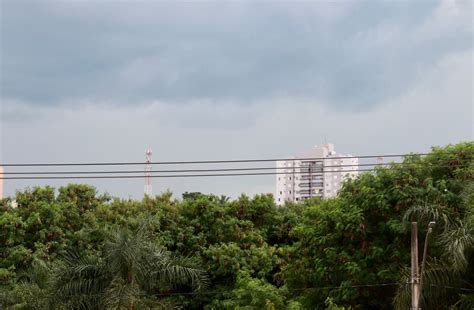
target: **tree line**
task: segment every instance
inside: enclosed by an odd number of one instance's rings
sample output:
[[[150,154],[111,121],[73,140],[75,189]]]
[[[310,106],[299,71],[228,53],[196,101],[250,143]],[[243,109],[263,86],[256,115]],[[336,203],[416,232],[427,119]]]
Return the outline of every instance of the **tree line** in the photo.
[[[409,267],[410,263],[410,221],[418,221],[421,250],[424,245],[423,240],[429,221],[436,221],[428,246],[427,264],[423,276],[422,309],[472,309],[474,304],[474,142],[433,148],[429,156],[412,156],[405,158],[403,164],[378,169],[373,173],[363,173],[357,179],[345,181],[336,199],[316,199],[277,206],[269,193],[250,197],[243,195],[233,201],[224,196],[188,193],[175,200],[169,192],[139,200],[121,199],[98,193],[94,187],[82,184],[72,184],[59,188],[37,187],[17,192],[15,196],[0,201],[0,308],[9,309],[363,309],[406,309],[410,307]],[[14,198],[17,206],[10,204]]]

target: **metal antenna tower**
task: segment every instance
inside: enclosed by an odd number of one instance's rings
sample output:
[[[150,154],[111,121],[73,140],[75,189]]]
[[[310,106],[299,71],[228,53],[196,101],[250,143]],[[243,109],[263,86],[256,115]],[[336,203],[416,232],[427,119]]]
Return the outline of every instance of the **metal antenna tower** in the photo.
[[[152,158],[152,151],[149,147],[145,152],[145,179],[144,194],[148,196],[152,196],[152,189],[151,178],[152,164],[151,166]]]

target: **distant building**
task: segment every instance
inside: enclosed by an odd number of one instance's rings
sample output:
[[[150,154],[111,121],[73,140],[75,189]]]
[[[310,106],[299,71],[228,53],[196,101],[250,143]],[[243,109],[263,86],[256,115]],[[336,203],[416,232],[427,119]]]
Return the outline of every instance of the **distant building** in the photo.
[[[0,199],[3,199],[3,188],[4,184],[3,184],[4,171],[3,167],[0,166]]]
[[[296,202],[303,201],[308,198],[317,197],[328,198],[336,196],[340,188],[343,181],[349,178],[355,178],[358,174],[358,158],[354,158],[350,155],[337,154],[334,149],[334,144],[325,144],[315,147],[308,151],[293,157],[295,160],[281,161],[277,161],[277,172],[281,174],[276,174],[276,187],[275,200],[277,204],[282,205],[285,201]]]

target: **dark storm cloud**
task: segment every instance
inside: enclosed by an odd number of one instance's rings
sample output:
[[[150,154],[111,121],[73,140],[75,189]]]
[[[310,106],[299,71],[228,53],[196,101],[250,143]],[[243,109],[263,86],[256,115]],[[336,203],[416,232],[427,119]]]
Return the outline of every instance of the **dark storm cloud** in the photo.
[[[149,1],[55,1],[1,0],[0,163],[61,162],[140,161],[146,148],[151,146],[155,161],[285,157],[306,150],[327,140],[336,144],[338,152],[359,155],[416,152],[427,152],[430,146],[473,140],[472,0],[418,1],[339,1],[307,3],[299,2],[192,2],[184,3]],[[202,191],[237,196],[242,193],[273,192],[274,178],[242,178],[153,180],[155,193],[169,189],[178,194],[187,191]],[[128,181],[91,180],[99,189],[125,198],[129,195],[139,198],[143,196],[143,180]],[[4,183],[6,195],[32,185],[64,185],[69,181],[18,180]]]
[[[2,33],[1,92],[2,97],[38,104],[54,104],[66,100],[86,98],[116,102],[134,102],[154,99],[182,102],[194,99],[233,100],[248,102],[266,98],[291,97],[319,98],[335,107],[352,108],[368,108],[389,97],[397,96],[408,87],[419,71],[434,63],[447,53],[472,48],[471,28],[465,27],[431,36],[418,37],[415,32],[431,17],[439,4],[433,1],[345,2],[307,4],[301,3],[227,3],[223,2],[205,3],[83,1],[2,1]]]

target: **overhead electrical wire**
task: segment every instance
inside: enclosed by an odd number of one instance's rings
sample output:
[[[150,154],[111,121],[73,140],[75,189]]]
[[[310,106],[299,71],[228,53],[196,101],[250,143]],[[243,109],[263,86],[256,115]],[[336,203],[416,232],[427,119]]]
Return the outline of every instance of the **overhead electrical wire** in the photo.
[[[464,291],[474,292],[474,288],[457,287],[453,286],[443,285],[430,284],[430,286],[435,287],[439,287],[448,289],[452,289]]]
[[[365,172],[378,171],[375,168],[369,169],[335,170],[320,171],[316,170],[311,172],[297,172],[290,168],[292,171],[280,172],[266,172],[244,173],[225,173],[215,174],[211,173],[207,174],[185,174],[163,175],[150,175],[151,178],[173,178],[206,177],[225,177],[248,176],[277,175],[290,175],[299,174],[316,176],[319,174],[338,173]],[[125,179],[144,178],[143,171],[140,172],[143,174],[137,175],[105,175],[83,176],[30,176],[8,177],[0,177],[0,179],[7,180],[31,180],[38,179],[36,180],[57,179]],[[450,166],[430,166],[426,168],[448,167],[452,167]],[[392,169],[394,168],[387,167],[384,169]]]
[[[297,288],[286,288],[287,291],[293,291],[320,290],[339,290],[353,288],[362,288],[377,287],[400,286],[407,286],[412,284],[406,283],[375,283],[373,284],[368,284],[336,286],[313,287]],[[232,290],[218,290],[214,291],[204,290],[200,290],[189,292],[178,292],[154,293],[150,293],[142,292],[137,295],[144,296],[167,297],[174,296],[181,296],[204,295],[208,295],[225,294],[232,293]],[[100,296],[100,294],[72,294],[71,297],[76,296]]]
[[[34,179],[121,179],[144,178],[143,174],[139,175],[113,175],[81,176],[38,176],[4,177],[0,178],[6,180],[18,180],[25,179],[23,180]],[[264,172],[248,173],[206,174],[188,174],[166,175],[150,175],[151,178],[169,178],[192,177],[208,177],[231,176],[247,176],[270,175],[284,175],[293,174],[296,172],[290,171],[288,172]],[[370,171],[374,171],[374,169],[359,169],[357,170],[345,170],[331,171],[313,172],[314,176],[315,175],[323,173],[344,172],[355,172]]]
[[[309,287],[301,288],[286,288],[286,290],[296,292],[300,291],[315,290],[317,291],[322,290],[339,290],[351,288],[365,288],[398,286],[401,287],[406,286],[410,286],[412,283],[401,283],[394,282],[390,283],[380,283],[368,284],[336,286]],[[187,292],[177,292],[157,293],[153,294],[151,293],[142,293],[138,295],[143,296],[154,296],[158,297],[181,296],[208,295],[227,294],[232,292],[232,290],[218,290],[214,291],[204,290],[197,290],[199,291]],[[449,286],[443,285],[436,285],[432,284],[429,286],[435,287],[439,287],[448,289],[452,289],[464,291],[474,291],[474,289],[469,288]],[[73,296],[97,296],[100,294],[78,294]]]
[[[409,167],[413,166],[417,167],[417,163],[407,162],[402,162],[378,163],[345,164],[335,165],[328,165],[320,167],[313,167],[317,169],[311,172],[301,171],[301,169],[310,169],[303,166],[257,167],[250,167],[207,169],[179,169],[157,170],[146,171],[146,173],[176,173],[178,174],[155,175],[149,175],[153,178],[207,177],[240,176],[276,175],[301,174],[318,174],[343,172],[366,172],[373,171],[379,167],[390,169],[399,166]],[[108,179],[143,178],[145,171],[141,170],[102,170],[99,171],[5,171],[0,179],[7,180],[60,179]],[[354,158],[375,158],[398,157],[430,155],[425,153],[410,153],[412,154],[394,155],[371,155],[342,157],[307,158],[273,159],[235,160],[207,161],[180,161],[156,162],[150,164],[182,164],[215,163],[237,163],[283,161],[298,161],[302,162],[307,161],[347,159]],[[108,163],[57,163],[45,164],[41,163],[23,164],[4,164],[5,167],[63,166],[112,165],[124,165],[128,164],[133,165],[146,163]],[[438,158],[437,162],[432,163],[428,167],[448,168],[453,166],[453,161],[457,163],[467,160],[472,160],[472,158],[465,158],[466,152],[451,153],[463,157],[447,158]],[[220,173],[215,172],[256,171],[269,171],[273,172]],[[343,169],[348,167],[372,167],[369,169]],[[450,165],[442,165],[447,162]],[[285,170],[283,173],[277,170]],[[102,175],[104,174],[115,174],[113,175]]]
[[[258,167],[236,168],[203,169],[183,169],[161,170],[152,170],[146,172],[157,173],[177,173],[200,172],[219,172],[242,171],[276,170],[300,169],[305,167],[300,166],[296,167],[288,166],[290,167]],[[103,170],[99,171],[95,170],[96,171],[30,171],[26,172],[24,171],[4,172],[3,175],[45,175],[78,174],[114,174],[125,173],[123,174],[132,173],[143,173],[145,170]],[[414,166],[418,164],[416,163],[390,162],[392,163],[370,163],[358,164],[336,165],[331,165],[323,166],[324,169],[329,168],[354,167],[379,167],[395,165],[406,166]],[[435,165],[438,167],[451,167],[451,165],[440,166],[442,165]],[[472,159],[456,159],[462,161]],[[447,161],[446,159],[441,161]]]
[[[308,161],[342,159],[358,159],[377,158],[381,157],[386,158],[394,158],[435,155],[431,153],[410,153],[408,154],[389,154],[371,155],[349,156],[323,157],[295,158],[285,158],[263,159],[248,159],[226,160],[213,160],[191,161],[171,161],[151,162],[152,165],[168,165],[201,164],[210,164],[233,163],[265,162],[288,161]],[[143,165],[145,162],[91,162],[87,163],[82,163],[6,163],[1,165],[4,167],[27,167],[50,166],[118,166],[139,165]],[[444,154],[469,154],[465,152],[455,152],[449,153],[445,152]]]
[[[286,290],[291,291],[295,291],[318,290],[339,290],[351,288],[379,287],[396,286],[404,286],[410,284],[400,283],[378,283],[374,284],[362,284],[358,285],[336,286],[315,287],[295,288],[286,288]],[[229,290],[225,291],[223,290],[218,291],[206,291],[184,292],[176,292],[162,293],[150,294],[144,293],[143,296],[170,296],[189,295],[212,294],[225,294],[233,291]]]

